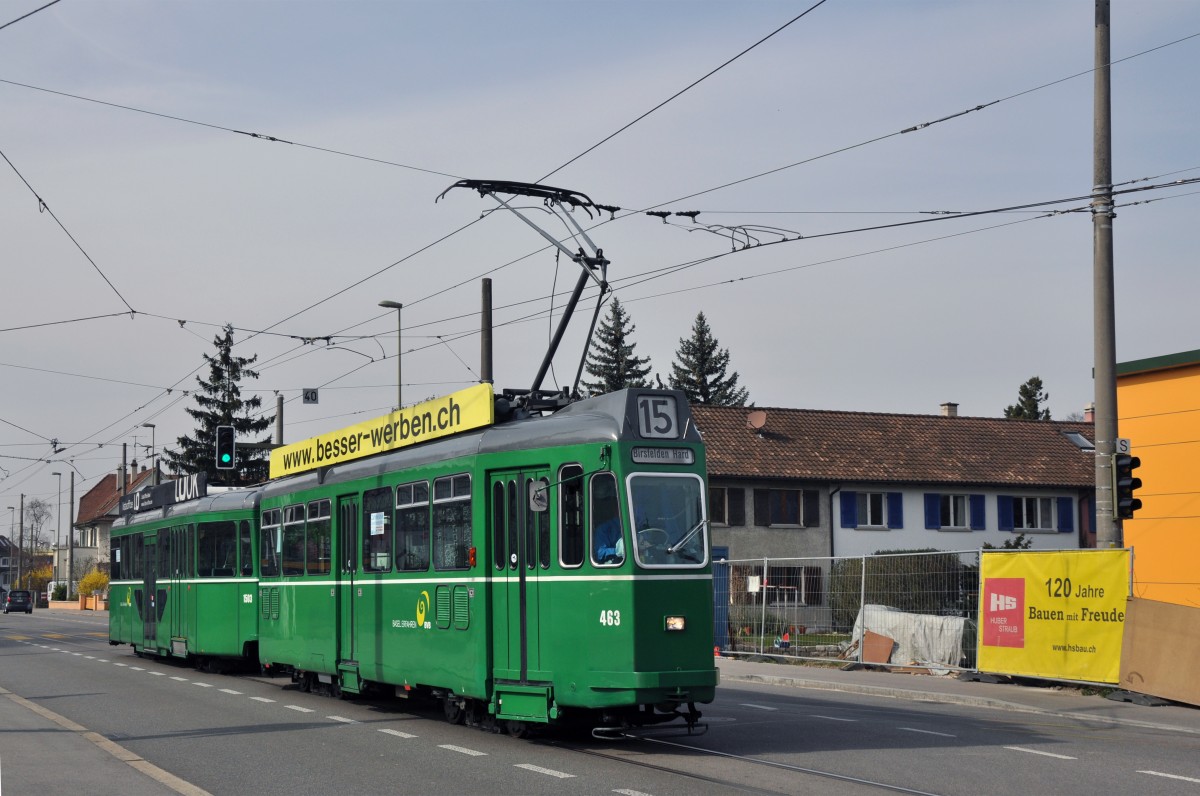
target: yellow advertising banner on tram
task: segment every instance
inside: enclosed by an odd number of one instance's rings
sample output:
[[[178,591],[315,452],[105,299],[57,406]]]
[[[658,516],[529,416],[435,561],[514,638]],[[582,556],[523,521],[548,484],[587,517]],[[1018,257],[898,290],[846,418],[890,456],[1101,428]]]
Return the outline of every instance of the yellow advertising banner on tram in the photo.
[[[423,442],[490,425],[494,422],[494,395],[491,384],[481,384],[390,413],[378,418],[271,450],[269,477],[277,478],[401,448]]]
[[[979,626],[977,669],[991,673],[1114,684],[1119,682],[1122,638],[1129,584],[1130,559],[1128,550],[1029,551],[1005,552],[984,550],[981,556]]]

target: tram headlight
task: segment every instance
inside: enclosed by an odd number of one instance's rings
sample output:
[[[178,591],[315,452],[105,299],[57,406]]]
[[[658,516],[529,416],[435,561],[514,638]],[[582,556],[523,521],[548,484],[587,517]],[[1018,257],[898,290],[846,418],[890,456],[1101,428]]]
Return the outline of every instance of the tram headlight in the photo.
[[[665,619],[665,627],[666,631],[684,631],[686,628],[686,618],[682,616],[667,616]]]

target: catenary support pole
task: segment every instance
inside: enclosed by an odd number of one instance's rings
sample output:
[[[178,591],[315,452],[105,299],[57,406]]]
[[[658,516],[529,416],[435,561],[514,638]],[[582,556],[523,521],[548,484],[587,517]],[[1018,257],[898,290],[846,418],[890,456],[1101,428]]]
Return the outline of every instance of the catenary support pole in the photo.
[[[1115,517],[1112,475],[1112,461],[1117,433],[1117,402],[1115,369],[1115,307],[1113,249],[1113,218],[1111,151],[1110,26],[1110,0],[1095,0],[1094,132],[1093,149],[1093,198],[1091,204],[1094,238],[1094,341],[1096,536],[1097,548],[1122,547],[1121,529]]]

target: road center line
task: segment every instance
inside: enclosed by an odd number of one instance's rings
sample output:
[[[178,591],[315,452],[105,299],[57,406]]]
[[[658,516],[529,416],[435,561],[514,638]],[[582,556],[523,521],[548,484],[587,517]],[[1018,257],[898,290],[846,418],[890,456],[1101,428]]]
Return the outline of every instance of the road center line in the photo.
[[[896,729],[912,732],[950,738],[956,738],[956,735],[910,727],[899,727]]]
[[[1069,760],[1075,760],[1079,758],[1064,755],[1016,746],[1006,746],[1002,748],[1011,750],[1034,754],[1058,759]]]
[[[358,723],[357,721],[349,718],[335,715],[330,715],[325,717],[333,721],[350,724],[351,723]]]
[[[418,737],[418,736],[398,730],[384,728],[379,730],[379,732],[402,738],[409,739]]]
[[[293,705],[285,705],[286,708],[299,712],[306,713],[310,713],[314,712],[314,710],[299,706]]]
[[[816,714],[811,714],[811,717],[829,720],[845,722],[857,722],[858,720],[854,719],[824,715]]]
[[[760,710],[769,711],[777,711],[778,708],[767,706],[749,703],[741,703],[741,706]]]
[[[487,753],[458,746],[449,744],[445,744],[438,747],[448,750],[453,751],[472,756],[486,756]]]
[[[524,763],[520,764],[513,764],[517,767],[562,779],[576,777],[574,775],[546,768],[531,764]]]
[[[1139,770],[1137,773],[1152,775],[1171,779],[1185,781],[1195,783],[1200,783],[1200,779],[1150,770]]]
[[[266,703],[271,703],[275,702],[275,700],[268,698],[258,696],[250,697],[250,699],[261,702]]]
[[[225,688],[221,688],[223,689],[219,689],[220,692],[233,695],[241,695],[242,692],[231,689]]]

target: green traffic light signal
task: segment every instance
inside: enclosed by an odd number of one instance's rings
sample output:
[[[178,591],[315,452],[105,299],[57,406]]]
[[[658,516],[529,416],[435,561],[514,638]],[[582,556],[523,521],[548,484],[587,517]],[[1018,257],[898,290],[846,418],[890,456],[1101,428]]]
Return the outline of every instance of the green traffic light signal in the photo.
[[[233,426],[216,426],[216,469],[234,469],[235,465],[236,439],[235,431]]]

